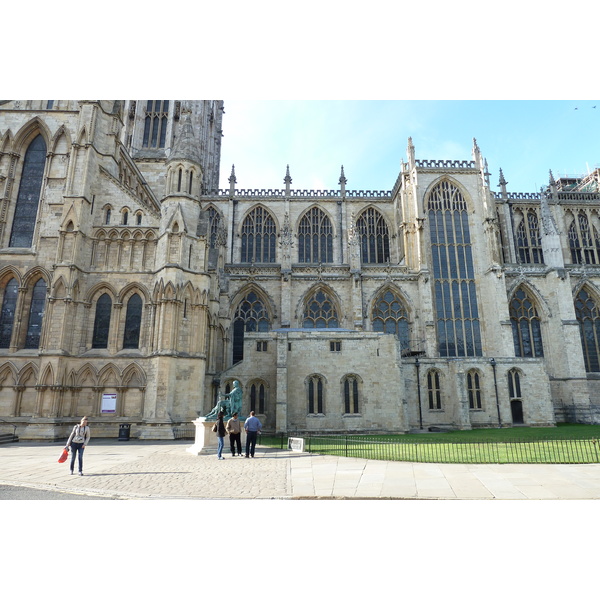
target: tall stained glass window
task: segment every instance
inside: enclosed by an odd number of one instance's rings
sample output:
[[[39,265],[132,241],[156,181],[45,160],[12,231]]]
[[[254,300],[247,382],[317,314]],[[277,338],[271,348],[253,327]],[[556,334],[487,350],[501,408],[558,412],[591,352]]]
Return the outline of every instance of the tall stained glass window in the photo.
[[[582,346],[586,370],[588,372],[600,372],[600,312],[596,300],[584,288],[579,291],[575,300],[575,307],[576,317],[579,323]]]
[[[12,335],[19,287],[16,279],[12,278],[7,284],[4,290],[2,305],[0,313],[0,348],[9,348]]]
[[[401,345],[401,349],[405,350],[410,348],[408,317],[404,304],[398,296],[390,290],[386,290],[375,301],[372,314],[373,331],[395,335],[399,340]]]
[[[275,262],[276,234],[275,222],[269,213],[262,207],[258,206],[249,213],[242,224],[241,239],[241,262],[248,263],[266,263]]]
[[[32,294],[25,345],[25,349],[32,349],[39,348],[40,342],[43,318],[44,314],[47,288],[46,282],[41,277],[34,286]]]
[[[299,224],[298,231],[299,262],[304,263],[329,263],[333,262],[333,229],[330,218],[318,207],[313,207],[304,215]]]
[[[443,181],[433,189],[428,202],[433,273],[439,355],[443,357],[482,356],[481,339],[471,242],[469,230],[467,204],[459,189],[448,181]]]
[[[514,294],[509,306],[509,311],[512,328],[515,352],[515,356],[520,357],[543,357],[543,350],[541,330],[541,322],[534,303],[525,290],[520,287]]]
[[[168,120],[169,100],[148,100],[146,106],[144,122],[143,145],[144,148],[165,148],[166,136]]]
[[[369,208],[361,214],[356,223],[356,229],[360,237],[361,251],[361,259],[363,263],[384,263],[388,261],[390,256],[389,245],[389,233],[387,225],[383,217],[380,212],[373,208]]]
[[[127,305],[127,309],[125,323],[125,328],[123,342],[123,349],[134,349],[139,347],[139,340],[141,328],[142,306],[143,305],[141,297],[137,294],[133,294],[129,299]]]
[[[243,352],[244,332],[265,332],[270,330],[270,322],[268,313],[262,301],[254,291],[250,291],[239,304],[235,314],[233,326],[233,363],[235,364],[243,359]]]
[[[40,133],[30,144],[25,154],[22,172],[10,237],[9,247],[29,248],[32,244],[42,185],[47,151],[46,144]]]
[[[108,342],[112,305],[112,301],[109,295],[105,293],[98,298],[96,305],[96,310],[93,333],[92,348],[108,348]]]
[[[516,237],[520,263],[543,263],[543,256],[538,218],[534,210],[529,210],[522,218],[517,228]]]

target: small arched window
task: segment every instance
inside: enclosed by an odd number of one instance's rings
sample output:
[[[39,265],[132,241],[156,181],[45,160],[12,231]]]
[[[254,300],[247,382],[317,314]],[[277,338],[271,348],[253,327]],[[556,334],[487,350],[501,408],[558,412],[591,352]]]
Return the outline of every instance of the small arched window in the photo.
[[[125,209],[122,214],[122,224],[127,226],[128,222],[129,211]]]
[[[472,370],[467,373],[467,387],[469,402],[469,408],[472,410],[477,410],[482,408],[482,398],[480,378],[479,372],[475,370]]]
[[[358,378],[353,375],[349,375],[344,378],[343,383],[344,405],[344,414],[357,414],[360,412],[359,391],[359,385]]]
[[[105,214],[105,224],[108,225],[110,224],[111,215],[111,211],[112,212],[110,208],[107,208]]]
[[[251,384],[250,389],[250,410],[262,414],[266,414],[266,385],[262,382],[256,382]]]
[[[440,375],[437,370],[430,370],[427,374],[428,393],[429,405],[429,410],[441,410],[442,408],[441,398]]]
[[[310,375],[307,381],[308,409],[308,414],[325,414],[324,407],[324,385],[323,378],[318,375]]]
[[[108,294],[104,293],[97,299],[92,344],[92,348],[108,348],[108,343],[112,305],[112,300]]]
[[[410,348],[408,317],[404,304],[398,296],[390,290],[385,290],[376,300],[373,307],[372,315],[373,331],[395,335],[400,342],[402,351]]]

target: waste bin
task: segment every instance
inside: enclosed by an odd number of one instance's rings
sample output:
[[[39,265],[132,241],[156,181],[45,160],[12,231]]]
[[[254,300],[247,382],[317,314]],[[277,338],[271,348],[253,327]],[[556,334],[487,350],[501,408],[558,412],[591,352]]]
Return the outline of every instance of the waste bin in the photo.
[[[119,429],[119,434],[118,441],[129,441],[130,437],[130,431],[131,425],[129,424],[120,424]]]

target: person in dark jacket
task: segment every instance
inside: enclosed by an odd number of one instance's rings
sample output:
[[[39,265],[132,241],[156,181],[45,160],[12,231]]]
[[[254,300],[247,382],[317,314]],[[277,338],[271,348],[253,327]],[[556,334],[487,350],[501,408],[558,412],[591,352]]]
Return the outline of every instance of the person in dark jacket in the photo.
[[[227,434],[225,425],[223,421],[224,417],[224,412],[220,411],[217,416],[216,427],[216,432],[218,440],[218,447],[217,452],[219,460],[224,460],[222,453],[224,445],[224,438]]]

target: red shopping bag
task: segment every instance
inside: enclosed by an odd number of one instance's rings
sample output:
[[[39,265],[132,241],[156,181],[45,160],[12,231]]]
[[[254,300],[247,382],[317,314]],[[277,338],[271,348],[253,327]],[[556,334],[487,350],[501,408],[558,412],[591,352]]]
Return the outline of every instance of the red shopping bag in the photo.
[[[67,460],[69,452],[67,448],[65,448],[62,453],[58,460],[59,463],[63,463]]]

